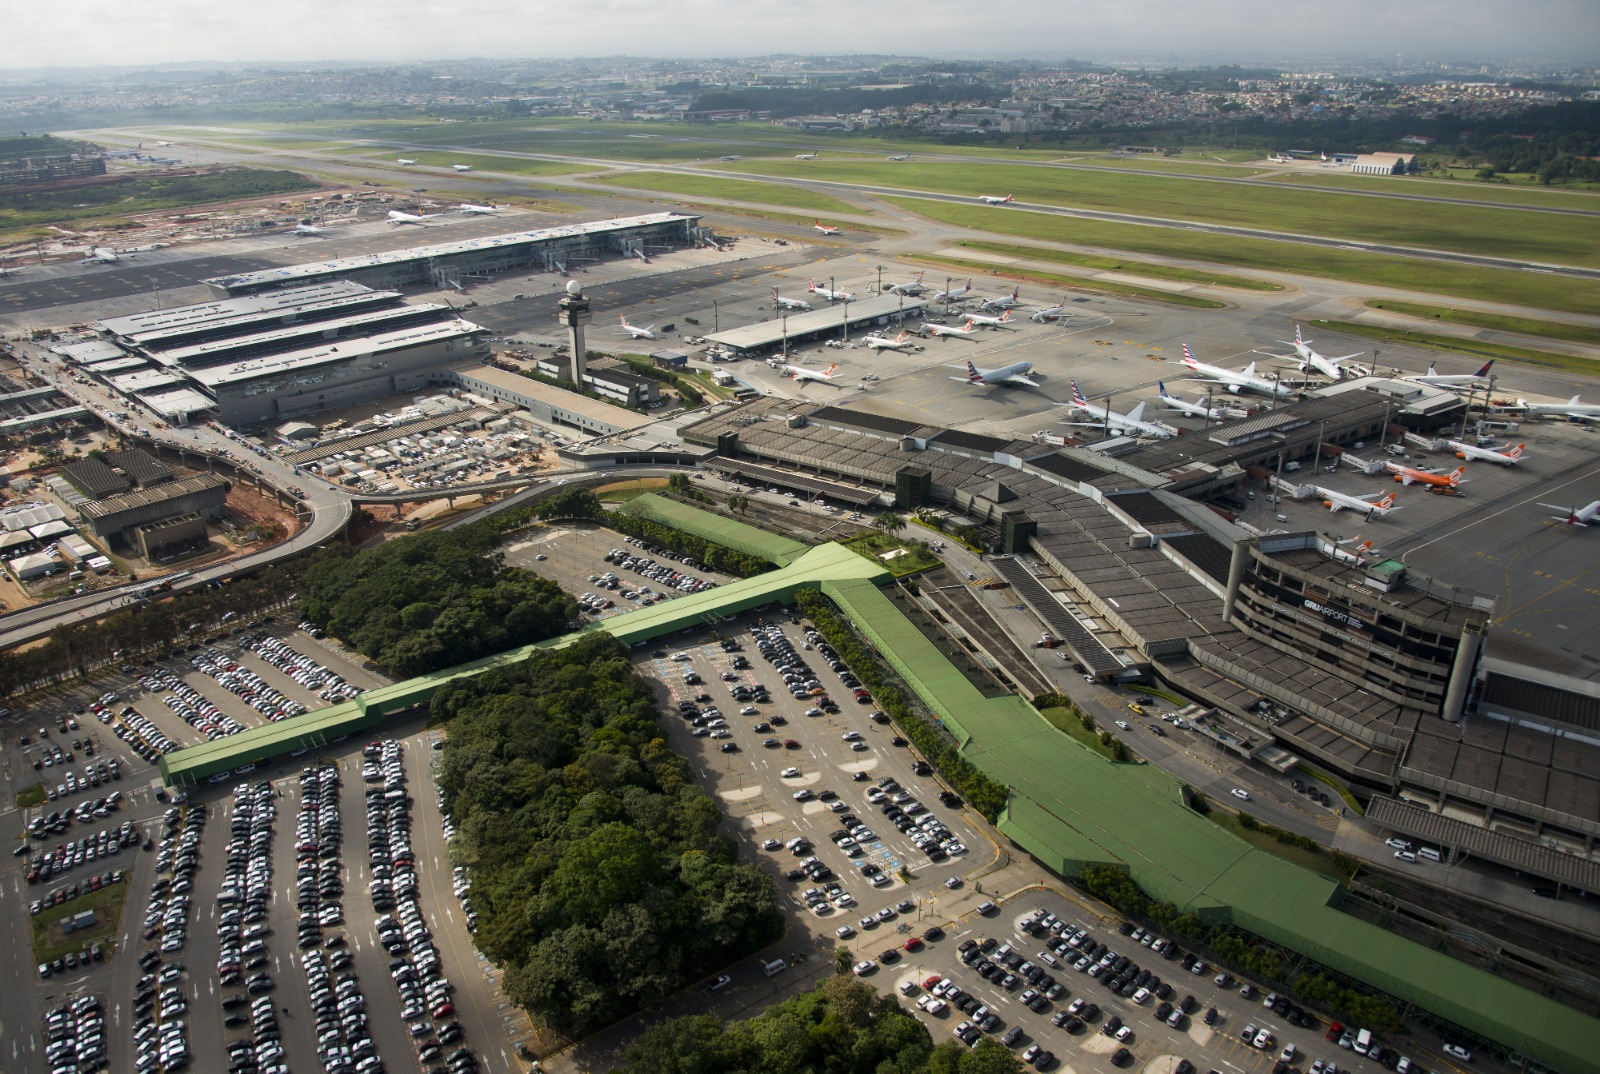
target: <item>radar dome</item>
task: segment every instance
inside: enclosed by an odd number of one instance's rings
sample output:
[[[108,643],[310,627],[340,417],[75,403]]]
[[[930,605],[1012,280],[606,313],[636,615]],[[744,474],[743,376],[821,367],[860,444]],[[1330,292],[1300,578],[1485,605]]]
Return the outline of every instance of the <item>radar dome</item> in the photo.
[[[581,294],[582,288],[580,282],[573,280],[569,280],[565,286],[567,294],[574,296]]]

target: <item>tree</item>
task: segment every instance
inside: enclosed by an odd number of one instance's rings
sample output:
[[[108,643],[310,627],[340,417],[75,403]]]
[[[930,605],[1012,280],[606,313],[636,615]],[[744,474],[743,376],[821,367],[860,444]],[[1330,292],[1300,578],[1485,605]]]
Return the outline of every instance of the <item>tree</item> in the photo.
[[[843,975],[850,973],[853,965],[853,954],[847,946],[839,945],[834,949],[833,956],[834,969],[836,974]]]
[[[893,512],[881,512],[873,519],[873,527],[888,537],[899,533],[906,527],[907,521],[903,515]]]
[[[985,1037],[965,1055],[961,1057],[958,1068],[960,1074],[1021,1074],[1023,1067],[1017,1055],[993,1038]]]

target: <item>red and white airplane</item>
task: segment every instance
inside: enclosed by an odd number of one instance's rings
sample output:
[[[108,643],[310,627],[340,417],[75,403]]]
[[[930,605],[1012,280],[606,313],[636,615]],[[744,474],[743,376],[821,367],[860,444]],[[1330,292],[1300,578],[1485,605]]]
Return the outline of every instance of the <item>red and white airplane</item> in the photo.
[[[793,379],[800,382],[812,381],[831,382],[838,378],[837,370],[838,366],[836,362],[823,371],[817,371],[791,365],[783,366],[783,372]]]
[[[1357,534],[1353,537],[1335,542],[1335,547],[1332,551],[1332,556],[1336,560],[1358,566],[1362,565],[1364,556],[1377,554],[1372,548],[1372,540],[1361,542],[1361,535]],[[1347,550],[1339,547],[1346,544],[1353,544],[1353,548]]]
[[[999,316],[991,316],[972,313],[962,314],[969,327],[981,326],[991,328],[999,328],[1008,324],[1011,318],[1011,311],[1007,310]]]
[[[642,328],[632,325],[627,321],[625,316],[620,316],[621,325],[630,335],[634,339],[644,339],[653,340],[657,338],[654,332],[654,326],[649,326]]]
[[[983,195],[978,198],[982,203],[990,205],[999,205],[1013,202],[1013,195],[1009,194],[1003,197]]]
[[[1022,305],[1019,295],[1020,285],[1014,287],[1013,292],[1008,296],[986,299],[981,302],[980,308],[992,312],[1011,309]]]
[[[952,377],[951,379],[965,382],[973,386],[991,387],[1003,385],[1015,385],[1037,388],[1040,384],[1026,375],[1032,371],[1032,362],[1022,361],[994,369],[980,370],[969,359],[966,363],[967,376],[963,377]]]
[[[831,302],[838,301],[855,301],[855,294],[841,290],[833,290],[820,286],[814,281],[808,279],[808,292],[812,293]]]
[[[914,341],[908,339],[906,332],[902,330],[897,337],[891,338],[874,334],[870,334],[861,340],[862,345],[876,352],[885,349],[900,351],[906,351],[911,349],[916,345]]]
[[[1479,460],[1511,465],[1517,464],[1523,456],[1525,444],[1519,444],[1505,453],[1453,440],[1448,440],[1447,443],[1457,457],[1468,461]]]
[[[1322,498],[1323,505],[1335,513],[1344,509],[1349,509],[1366,512],[1368,518],[1385,516],[1396,508],[1394,494],[1390,492],[1382,494],[1381,498],[1374,500],[1376,493],[1359,497],[1339,492],[1319,486],[1311,486],[1315,493]]]
[[[1448,474],[1439,474],[1386,460],[1383,464],[1386,471],[1394,476],[1394,480],[1409,486],[1413,483],[1419,483],[1431,487],[1456,489],[1461,482],[1466,466],[1459,466]]]
[[[925,326],[925,330],[934,337],[969,336],[974,335],[975,329],[971,323],[959,328],[928,322]]]
[[[387,215],[387,222],[392,226],[410,225],[427,226],[426,221],[433,218],[439,214],[414,214],[396,210],[390,210]]]
[[[774,304],[781,310],[811,311],[812,307],[810,303],[800,299],[781,297],[776,288],[772,288],[771,293]]]
[[[973,289],[970,277],[962,287],[952,290],[935,292],[930,301],[937,303],[941,302],[948,303],[961,300],[967,297]]]
[[[839,235],[842,233],[839,227],[823,225],[818,220],[814,220],[813,228],[824,235]]]
[[[1540,502],[1539,506],[1566,511],[1564,515],[1550,516],[1556,520],[1571,525],[1586,527],[1600,518],[1600,499],[1582,508],[1570,507],[1564,509],[1555,505]]]

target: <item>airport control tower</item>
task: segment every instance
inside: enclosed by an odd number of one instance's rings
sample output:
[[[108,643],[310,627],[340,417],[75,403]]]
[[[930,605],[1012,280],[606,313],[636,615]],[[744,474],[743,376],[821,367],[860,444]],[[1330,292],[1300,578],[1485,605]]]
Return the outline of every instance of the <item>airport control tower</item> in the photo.
[[[572,382],[580,385],[584,384],[586,351],[585,336],[585,326],[591,322],[590,300],[583,294],[581,284],[573,279],[566,284],[566,294],[560,299],[558,318],[568,330]]]

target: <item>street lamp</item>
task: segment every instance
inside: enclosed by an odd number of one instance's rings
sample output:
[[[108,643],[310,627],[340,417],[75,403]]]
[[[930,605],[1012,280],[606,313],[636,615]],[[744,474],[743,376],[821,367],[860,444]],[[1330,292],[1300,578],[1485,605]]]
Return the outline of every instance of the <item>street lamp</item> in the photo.
[[[782,352],[786,362],[789,356],[787,334],[787,310],[781,314],[782,328]]]
[[[848,312],[849,300],[847,297],[843,302],[843,310],[842,341],[848,343],[849,321],[849,316]]]
[[[880,264],[877,268],[877,294],[882,295],[882,280],[883,266]]]
[[[720,318],[718,300],[713,298],[714,322],[714,332],[720,332]]]

